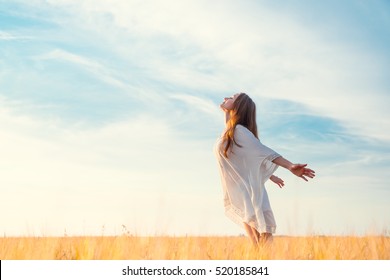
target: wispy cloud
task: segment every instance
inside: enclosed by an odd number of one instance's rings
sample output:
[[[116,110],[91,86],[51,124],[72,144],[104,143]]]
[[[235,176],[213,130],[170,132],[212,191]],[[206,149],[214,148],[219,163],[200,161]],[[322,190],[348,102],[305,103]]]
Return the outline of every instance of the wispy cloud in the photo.
[[[85,70],[96,76],[96,78],[110,85],[126,90],[130,90],[132,89],[131,85],[117,77],[118,75],[114,70],[107,67],[90,58],[59,49],[56,49],[48,53],[41,55],[35,57],[35,59],[42,60],[56,60],[60,61],[69,62],[73,64],[81,67]]]
[[[8,41],[17,40],[28,40],[32,39],[32,37],[26,36],[22,36],[14,34],[8,32],[0,31],[0,40]]]
[[[221,114],[218,109],[214,102],[208,99],[205,99],[195,96],[183,94],[177,94],[175,95],[171,95],[170,98],[174,99],[179,100],[196,109],[202,112],[204,112],[218,119],[221,119]]]
[[[42,226],[42,218],[50,220],[52,225],[45,234],[61,234],[64,221],[75,223],[69,220],[69,216],[76,215],[80,225],[83,218],[96,225],[96,213],[102,216],[97,223],[102,225],[104,219],[111,220],[107,214],[95,209],[103,205],[120,213],[130,204],[134,209],[149,208],[151,211],[163,194],[168,204],[175,203],[176,196],[183,193],[196,195],[212,181],[217,184],[217,177],[213,174],[214,162],[207,143],[196,140],[181,141],[169,124],[159,119],[146,116],[105,125],[97,128],[75,127],[64,128],[54,120],[37,119],[30,116],[15,115],[9,104],[3,101],[0,108],[1,131],[2,145],[0,149],[4,161],[0,162],[2,166],[7,166],[7,172],[0,180],[0,185],[6,202],[0,206],[2,214],[12,209],[13,216],[2,217],[4,223],[20,232],[25,233],[25,220],[32,222],[35,228]],[[136,219],[138,211],[126,211],[128,214],[118,216],[117,225]],[[148,222],[144,221],[143,226],[155,228],[154,222],[158,213],[157,208],[155,212],[146,214]],[[198,166],[198,162],[203,162],[207,169],[193,172]],[[193,204],[192,208],[196,210],[196,202],[189,197],[182,200]],[[217,195],[219,188],[208,190],[212,197]],[[19,198],[15,195],[22,190],[25,196]],[[111,193],[111,199],[107,199],[107,192]],[[170,208],[161,210],[172,212]],[[177,217],[171,212],[171,218]],[[189,230],[198,230],[196,226]],[[7,231],[10,235],[16,231]],[[88,207],[95,210],[91,212]],[[34,205],[39,201],[39,206]]]
[[[231,1],[222,6],[208,3],[208,9],[204,9],[204,3],[195,1],[186,1],[172,5],[168,3],[130,2],[116,2],[108,4],[104,1],[85,1],[82,6],[76,1],[66,1],[66,7],[63,3],[51,2],[56,6],[69,8],[81,18],[88,18],[88,28],[93,28],[97,33],[104,34],[112,30],[110,37],[113,43],[123,44],[128,47],[128,52],[121,47],[122,55],[129,57],[135,44],[139,56],[131,58],[144,66],[162,82],[188,89],[212,90],[218,93],[234,89],[245,89],[254,95],[270,98],[277,98],[299,102],[307,106],[312,114],[323,116],[331,116],[350,128],[351,132],[364,137],[368,136],[388,141],[390,136],[382,129],[389,126],[389,112],[383,107],[384,99],[389,99],[382,93],[388,89],[367,84],[367,79],[375,81],[377,76],[372,73],[384,73],[385,65],[380,55],[365,48],[351,48],[347,41],[338,41],[321,38],[315,30],[298,22],[295,16],[283,9],[281,14],[275,13],[272,6],[250,3],[237,4]],[[127,35],[132,39],[122,39],[117,36]],[[199,20],[200,13],[207,20]],[[111,15],[102,19],[102,14]],[[343,109],[338,109],[340,104],[344,104]],[[146,15],[152,11],[153,17]],[[245,19],[239,15],[245,14]],[[324,27],[319,27],[321,32]]]

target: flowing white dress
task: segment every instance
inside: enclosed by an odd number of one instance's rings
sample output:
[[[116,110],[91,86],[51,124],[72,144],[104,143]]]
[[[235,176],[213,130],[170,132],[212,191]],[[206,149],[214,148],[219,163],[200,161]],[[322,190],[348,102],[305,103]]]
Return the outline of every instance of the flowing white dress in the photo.
[[[217,158],[220,172],[223,190],[225,212],[228,217],[241,226],[245,223],[255,228],[258,232],[263,233],[263,232],[274,233],[276,228],[276,224],[265,187],[265,183],[277,168],[278,166],[272,162],[275,158],[280,157],[280,155],[260,142],[251,131],[241,125],[237,125],[235,129],[234,136],[235,140],[242,148],[234,144],[228,153],[228,159],[224,156],[223,151],[225,147],[221,137],[217,140],[214,151]]]

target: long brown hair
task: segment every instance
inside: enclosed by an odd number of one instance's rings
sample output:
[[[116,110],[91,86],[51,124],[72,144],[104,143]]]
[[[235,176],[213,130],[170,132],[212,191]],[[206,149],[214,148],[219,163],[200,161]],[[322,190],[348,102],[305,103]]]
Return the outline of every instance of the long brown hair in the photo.
[[[240,93],[233,103],[233,109],[229,111],[230,115],[230,118],[227,122],[226,127],[227,127],[222,139],[226,144],[224,151],[225,157],[228,157],[228,152],[229,148],[233,145],[233,143],[240,147],[243,147],[235,141],[234,136],[234,132],[237,125],[241,125],[245,127],[253,133],[256,138],[258,138],[258,134],[256,120],[256,105],[249,96],[245,93]]]

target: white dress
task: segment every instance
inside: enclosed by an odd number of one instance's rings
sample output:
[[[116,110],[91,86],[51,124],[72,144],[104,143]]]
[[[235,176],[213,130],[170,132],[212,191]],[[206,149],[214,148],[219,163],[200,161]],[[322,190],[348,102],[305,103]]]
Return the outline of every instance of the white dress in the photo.
[[[243,147],[239,147],[233,143],[232,147],[228,152],[228,158],[225,157],[223,153],[225,147],[221,136],[216,143],[214,151],[217,158],[220,172],[223,190],[225,211],[226,215],[239,225],[243,226],[243,223],[247,223],[261,233],[265,232],[274,233],[276,228],[276,224],[265,187],[265,183],[277,168],[278,166],[271,161],[281,156],[271,149],[264,145],[254,136],[252,132],[242,125],[237,125],[234,134],[235,141]]]

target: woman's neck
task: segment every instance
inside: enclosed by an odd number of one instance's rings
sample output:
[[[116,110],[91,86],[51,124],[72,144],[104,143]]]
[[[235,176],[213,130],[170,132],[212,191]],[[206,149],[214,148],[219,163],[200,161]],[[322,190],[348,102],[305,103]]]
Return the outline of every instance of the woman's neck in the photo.
[[[225,111],[225,125],[227,125],[227,124],[230,119],[230,112],[229,111]]]

